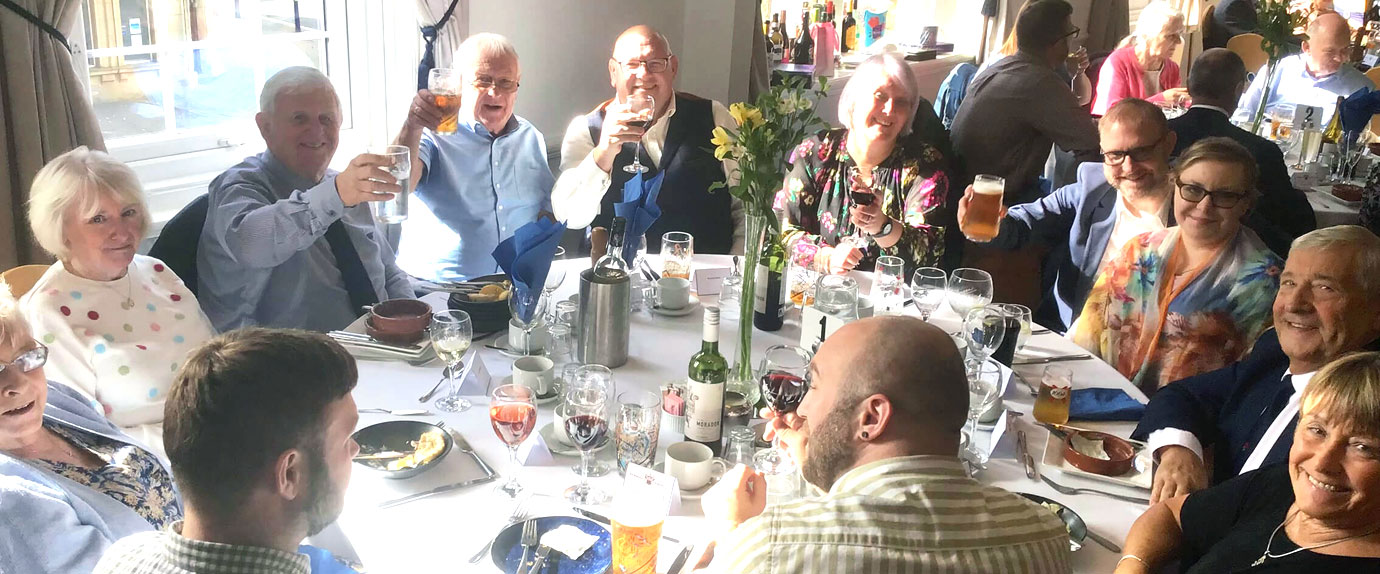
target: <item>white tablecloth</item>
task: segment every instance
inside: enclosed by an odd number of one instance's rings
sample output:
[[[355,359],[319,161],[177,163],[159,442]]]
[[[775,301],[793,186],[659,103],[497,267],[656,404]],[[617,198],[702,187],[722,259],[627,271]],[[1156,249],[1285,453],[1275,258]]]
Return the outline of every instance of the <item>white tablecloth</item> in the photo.
[[[1360,202],[1351,202],[1343,200],[1330,193],[1330,186],[1320,185],[1313,189],[1305,190],[1305,194],[1315,213],[1318,228],[1350,224],[1360,224],[1360,218],[1359,214]]]
[[[347,540],[317,540],[319,544],[344,554],[355,554],[371,572],[498,572],[487,558],[474,566],[465,562],[505,524],[514,504],[486,483],[385,510],[376,509],[376,503],[421,489],[375,477],[356,466],[346,497],[346,508],[338,522]],[[664,381],[684,379],[688,358],[699,350],[701,312],[678,318],[654,317],[644,313],[634,314],[629,363],[614,371],[617,390],[639,389],[654,390]],[[1061,496],[1042,482],[1029,480],[1013,456],[1015,432],[1005,435],[980,480],[1014,491],[1034,493],[1056,499],[1080,514],[1091,529],[1119,543],[1145,507],[1094,495]],[[360,361],[360,381],[353,395],[360,408],[418,409],[417,398],[439,380],[440,367],[414,367],[398,362]],[[475,406],[463,414],[440,413],[422,420],[441,420],[461,432],[490,465],[503,475],[513,471],[504,446],[493,433],[487,417],[487,397],[472,396]],[[519,469],[519,479],[535,495],[528,504],[539,513],[570,514],[570,508],[559,495],[579,478],[570,468],[579,458],[556,456],[553,465]],[[1061,362],[1075,373],[1075,387],[1118,387],[1144,402],[1144,396],[1108,365],[1096,360]],[[698,500],[687,500],[666,520],[665,534],[697,545],[696,555],[708,539]],[[1016,427],[1025,430],[1038,465],[1048,434],[1029,417],[1033,400],[1025,386],[1013,381],[1005,396],[1006,406],[1027,415],[1017,418]],[[1074,572],[1111,572],[1119,556],[1089,541],[1073,556]],[[771,344],[794,343],[798,334],[798,313],[791,312],[784,328],[776,333],[756,332],[752,342],[758,357]],[[1083,351],[1057,334],[1032,335],[1024,353],[1071,354]],[[498,352],[483,348],[490,339],[475,343],[496,380],[510,374],[511,361]],[[721,325],[721,352],[732,361],[736,345],[736,320]],[[946,306],[931,320],[951,332],[957,330],[957,317]],[[1127,436],[1133,427],[1129,422],[1084,425]],[[1037,385],[1043,365],[1016,366],[1016,372]],[[612,493],[621,483],[616,472],[590,482]],[[1113,486],[1050,474],[1051,478],[1062,483],[1118,490]],[[727,256],[696,256],[696,265],[728,267]],[[679,547],[662,542],[660,572],[668,567]],[[557,294],[561,297],[576,292],[579,276],[572,271]],[[539,408],[538,429],[554,420],[549,404]],[[387,415],[363,414],[360,427],[388,419]],[[425,475],[413,479],[440,484],[454,481]],[[567,261],[572,270],[587,267],[588,261]],[[865,294],[871,277],[857,274]],[[664,430],[658,459],[669,443]],[[601,454],[612,463],[612,447]]]

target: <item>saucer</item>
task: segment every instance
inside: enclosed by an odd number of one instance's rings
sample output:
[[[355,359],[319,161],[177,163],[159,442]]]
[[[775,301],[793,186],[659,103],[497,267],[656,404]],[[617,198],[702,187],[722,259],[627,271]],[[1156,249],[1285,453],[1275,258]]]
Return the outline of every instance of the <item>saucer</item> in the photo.
[[[680,489],[680,493],[682,500],[698,500],[711,488],[721,480],[722,476],[711,473],[709,482],[704,486],[698,489],[692,490]],[[665,473],[665,461],[655,463],[652,470],[661,473]]]
[[[554,454],[566,456],[581,457],[580,451],[572,445],[568,445],[559,441],[554,432],[554,422],[549,422],[541,427],[538,431],[541,435],[549,450]],[[600,452],[606,448],[612,441],[611,437],[599,447],[590,452],[593,454]]]
[[[559,394],[553,390],[549,395],[543,396],[539,395],[535,397],[535,405],[541,405],[549,404],[559,399]],[[513,377],[510,375],[505,377],[499,382],[497,386],[501,386],[511,384],[513,383]]]
[[[658,315],[669,317],[679,317],[688,315],[700,307],[700,301],[698,297],[692,294],[689,298],[689,302],[686,306],[679,309],[669,309],[659,306],[655,306],[651,308],[651,312]]]

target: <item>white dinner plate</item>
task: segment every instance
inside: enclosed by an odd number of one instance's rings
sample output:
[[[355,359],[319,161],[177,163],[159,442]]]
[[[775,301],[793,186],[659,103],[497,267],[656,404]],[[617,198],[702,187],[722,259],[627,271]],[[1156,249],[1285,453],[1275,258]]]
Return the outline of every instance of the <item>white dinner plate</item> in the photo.
[[[1063,441],[1052,432],[1048,436],[1042,461],[1042,470],[1052,468],[1064,473],[1084,478],[1106,482],[1137,489],[1150,490],[1152,485],[1152,464],[1150,452],[1143,450],[1139,453],[1130,470],[1124,475],[1115,477],[1102,475],[1085,471],[1070,464],[1063,457]],[[1133,444],[1140,444],[1133,441],[1127,441]]]

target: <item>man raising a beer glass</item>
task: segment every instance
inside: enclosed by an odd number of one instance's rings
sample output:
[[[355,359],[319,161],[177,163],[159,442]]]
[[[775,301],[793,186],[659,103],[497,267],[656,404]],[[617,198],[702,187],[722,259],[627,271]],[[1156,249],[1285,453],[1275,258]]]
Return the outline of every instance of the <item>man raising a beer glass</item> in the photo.
[[[1001,196],[977,187],[995,184],[975,180],[958,204],[958,219],[965,234],[976,242],[990,236],[990,246],[1014,251],[1034,240],[1053,249],[1043,264],[1056,266],[1055,273],[1042,273],[1047,282],[1042,286],[1043,298],[1034,320],[1059,332],[1065,331],[1082,309],[1105,253],[1114,253],[1129,239],[1143,233],[1162,229],[1170,222],[1171,190],[1169,160],[1176,138],[1158,107],[1143,100],[1127,98],[1114,104],[1098,125],[1104,163],[1086,163],[1079,167],[1077,181],[1034,202],[1013,206],[993,218],[993,205],[982,202],[985,198]],[[995,230],[988,227],[994,218],[997,223]]]

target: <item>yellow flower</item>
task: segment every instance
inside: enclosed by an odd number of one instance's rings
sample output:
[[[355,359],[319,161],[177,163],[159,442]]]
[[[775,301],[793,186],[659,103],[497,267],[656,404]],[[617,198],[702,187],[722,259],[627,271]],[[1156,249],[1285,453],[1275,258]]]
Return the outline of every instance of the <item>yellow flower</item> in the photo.
[[[716,159],[723,160],[725,156],[729,154],[736,142],[735,137],[722,127],[715,127],[712,132],[711,143],[716,146],[714,154]]]
[[[761,111],[742,103],[735,103],[730,105],[729,112],[739,126],[749,126],[753,127],[760,126],[764,121]]]

